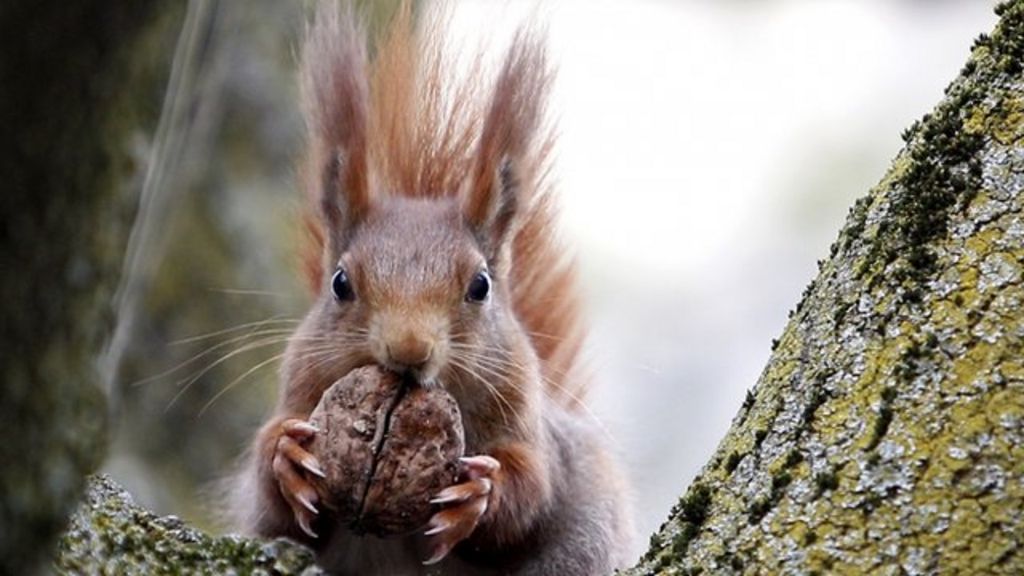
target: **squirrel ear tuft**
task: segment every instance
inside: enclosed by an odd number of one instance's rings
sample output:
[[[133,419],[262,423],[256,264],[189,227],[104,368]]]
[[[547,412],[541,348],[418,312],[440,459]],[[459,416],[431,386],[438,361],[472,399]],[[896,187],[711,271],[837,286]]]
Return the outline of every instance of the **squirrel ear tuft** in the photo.
[[[320,212],[328,227],[329,248],[334,256],[339,256],[352,232],[368,211],[371,203],[367,178],[365,172],[365,158],[361,164],[352,161],[353,157],[340,150],[326,158],[319,196]]]
[[[466,220],[480,241],[489,259],[499,259],[514,235],[517,214],[527,207],[536,186],[537,158],[542,156],[546,92],[550,82],[550,72],[546,64],[543,42],[529,29],[524,27],[516,36],[503,61],[484,114],[481,133],[467,193],[463,199],[463,209]]]
[[[365,215],[370,203],[368,155],[369,88],[367,74],[366,34],[350,3],[343,3],[340,8],[335,3],[324,2],[318,7],[314,23],[309,30],[303,46],[301,80],[304,115],[309,133],[309,161],[314,174],[320,174],[320,181],[310,183],[315,187],[312,192],[327,228],[328,249],[337,254],[354,225]]]
[[[484,251],[486,257],[492,261],[498,260],[504,247],[512,237],[512,231],[520,205],[521,180],[514,162],[506,156],[491,173],[489,179],[480,181],[464,199],[463,210],[466,220]]]

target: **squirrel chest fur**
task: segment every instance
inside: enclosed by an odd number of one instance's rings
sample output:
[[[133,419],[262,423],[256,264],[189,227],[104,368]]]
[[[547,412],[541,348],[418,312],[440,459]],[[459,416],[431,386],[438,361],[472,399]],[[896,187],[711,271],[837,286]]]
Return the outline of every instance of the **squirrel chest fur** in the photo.
[[[309,208],[306,220],[310,241],[303,261],[315,301],[286,349],[280,398],[274,414],[257,434],[247,465],[236,482],[235,506],[242,529],[261,536],[289,536],[314,548],[323,567],[340,574],[507,574],[600,575],[622,566],[632,540],[624,485],[600,433],[582,403],[587,381],[578,361],[584,335],[574,265],[556,239],[554,207],[545,181],[552,133],[545,121],[545,99],[551,78],[540,39],[529,28],[519,31],[491,79],[478,68],[458,75],[444,49],[444,14],[427,11],[414,20],[410,7],[403,5],[369,57],[363,27],[350,8],[324,4],[319,8],[304,45],[301,82],[309,140],[301,173]],[[455,465],[451,483],[432,496],[429,520],[410,533],[385,538],[359,533],[324,512],[324,496],[315,489],[326,472],[309,449],[320,430],[308,421],[327,388],[365,366],[378,366],[424,389],[440,389],[456,401],[466,453]]]

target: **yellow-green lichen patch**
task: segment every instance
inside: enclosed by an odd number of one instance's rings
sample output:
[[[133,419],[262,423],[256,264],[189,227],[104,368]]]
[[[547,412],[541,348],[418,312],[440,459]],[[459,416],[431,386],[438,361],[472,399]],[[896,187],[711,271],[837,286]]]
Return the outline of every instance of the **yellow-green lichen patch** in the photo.
[[[987,125],[988,116],[987,111],[984,107],[979,105],[971,108],[967,113],[963,126],[964,130],[973,135],[984,135]]]
[[[1024,100],[1019,96],[1011,96],[999,103],[992,116],[993,125],[991,129],[992,134],[1001,144],[1010,145],[1018,143],[1024,136]]]

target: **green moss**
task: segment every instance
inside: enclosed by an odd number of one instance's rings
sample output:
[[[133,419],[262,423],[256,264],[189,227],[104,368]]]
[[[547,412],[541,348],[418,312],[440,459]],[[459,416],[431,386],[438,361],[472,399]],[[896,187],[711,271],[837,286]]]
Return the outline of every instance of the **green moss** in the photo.
[[[804,289],[796,307],[795,312],[792,316],[800,313],[804,308],[805,303],[813,292],[816,286],[816,280],[812,280]],[[773,351],[777,347],[777,343],[773,342]]]
[[[839,480],[838,476],[834,470],[828,470],[815,476],[814,481],[816,488],[816,496],[820,496],[826,492],[834,490],[839,487]]]
[[[683,521],[699,526],[705,521],[711,504],[711,493],[709,488],[704,484],[699,482],[695,482],[688,492],[680,501],[677,509],[673,511],[673,515],[677,516]]]
[[[773,501],[777,501],[781,496],[782,491],[791,483],[793,477],[791,473],[787,471],[784,471],[775,476],[773,476],[771,485],[772,497]]]
[[[744,455],[738,453],[734,451],[730,453],[724,464],[726,472],[730,474],[732,473],[743,459]]]
[[[751,505],[748,510],[748,522],[751,524],[756,524],[777,504],[782,497],[785,490],[791,483],[794,477],[791,471],[783,469],[772,475],[771,479],[770,490],[768,496],[757,498]],[[788,456],[784,464],[789,465],[790,461]]]
[[[792,449],[787,455],[784,465],[785,468],[791,468],[803,461],[803,457],[798,449]]]
[[[851,308],[852,304],[847,302],[842,302],[834,310],[832,318],[833,324],[837,327],[841,324],[850,308]]]
[[[894,412],[892,404],[896,397],[897,393],[895,388],[891,386],[883,389],[877,416],[872,427],[872,433],[869,441],[866,450],[872,450],[877,447],[888,431],[892,421]]]
[[[656,532],[650,536],[648,544],[648,551],[654,551],[661,550],[664,546],[663,540],[660,534]]]
[[[853,242],[860,239],[865,229],[866,221],[871,200],[871,196],[866,196],[856,200],[855,204],[851,207],[848,213],[846,226],[840,236],[838,245],[847,250]],[[835,256],[834,251],[832,256]]]
[[[807,432],[813,423],[815,414],[820,407],[829,399],[830,395],[825,386],[825,378],[822,377],[815,381],[812,387],[810,396],[804,405],[804,408],[801,415],[801,432]]]
[[[755,449],[759,450],[762,444],[766,438],[768,433],[767,429],[760,429],[755,432],[754,438],[755,444]]]
[[[695,481],[688,491],[680,500],[673,509],[671,514],[678,519],[679,529],[673,539],[669,552],[674,556],[684,555],[690,543],[698,534],[707,517],[711,502],[711,493],[707,486],[699,481]]]
[[[900,170],[891,186],[889,217],[881,223],[873,242],[869,258],[860,272],[883,270],[888,263],[897,262],[893,280],[918,285],[930,278],[935,271],[935,254],[930,246],[932,241],[945,236],[951,211],[964,208],[982,188],[981,154],[985,145],[985,135],[990,134],[1007,145],[1017,141],[1022,133],[1022,108],[1020,96],[1010,95],[992,104],[987,88],[1002,74],[1018,74],[1022,43],[1014,36],[1020,26],[1018,9],[1005,8],[1002,24],[994,34],[995,41],[982,34],[976,43],[974,56],[964,68],[962,79],[947,88],[948,99],[904,134],[907,143],[905,170]],[[867,198],[855,205],[846,233],[847,243],[862,234]],[[904,294],[910,303],[919,303],[921,292],[911,286]],[[998,65],[979,67],[978,60],[985,57],[995,59]],[[876,274],[872,281],[881,281],[883,277]]]
[[[287,541],[262,542],[233,536],[213,537],[189,528],[175,517],[158,517],[135,506],[126,492],[108,478],[101,476],[92,478],[86,500],[72,519],[71,527],[60,541],[55,567],[60,574],[272,574],[282,576],[297,574],[312,576],[323,573],[314,566],[312,552],[298,545]]]

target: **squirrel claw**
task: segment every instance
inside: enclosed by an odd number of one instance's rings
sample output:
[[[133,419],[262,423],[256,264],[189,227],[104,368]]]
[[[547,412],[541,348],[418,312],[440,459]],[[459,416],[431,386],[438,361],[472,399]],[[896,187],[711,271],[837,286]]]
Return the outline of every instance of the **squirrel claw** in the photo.
[[[431,540],[432,552],[424,564],[433,564],[442,560],[457,544],[471,535],[488,506],[488,497],[484,495],[441,511],[434,515],[429,524],[430,528],[423,533]]]
[[[318,477],[322,479],[326,478],[326,476],[319,464],[318,460],[314,457],[311,456],[302,458],[299,463],[303,468]]]
[[[319,537],[312,529],[309,523],[309,520],[304,516],[298,516],[297,519],[297,523],[302,531],[307,535],[315,539]]]
[[[484,497],[490,494],[492,488],[492,484],[489,478],[475,478],[461,484],[451,486],[443,490],[430,500],[430,503],[442,505],[447,504],[464,502],[476,497]]]
[[[471,535],[488,509],[493,486],[491,477],[500,467],[498,461],[489,456],[475,456],[460,459],[460,475],[465,481],[446,488],[437,494],[430,502],[445,506],[432,517],[424,534],[431,541],[431,553],[424,564],[429,565],[439,562],[448,555],[457,544]]]
[[[423,566],[428,566],[436,564],[442,560],[447,556],[450,551],[450,547],[443,547],[443,546],[435,549],[429,558],[423,561]]]
[[[307,510],[314,515],[318,515],[319,513],[317,509],[309,497],[302,492],[298,492],[295,494],[295,498],[299,504],[300,504]]]
[[[424,536],[432,536],[440,533],[452,527],[449,524],[441,522],[436,522],[432,520],[429,526],[431,526],[424,532]]]
[[[312,538],[318,538],[310,525],[312,518],[319,514],[316,506],[318,496],[315,490],[302,473],[304,471],[316,476],[325,477],[317,459],[304,448],[302,443],[306,442],[318,431],[316,427],[300,419],[289,419],[283,421],[280,425],[273,458],[271,464],[272,471],[281,494],[291,509],[296,524],[301,531]]]
[[[317,427],[310,423],[299,419],[288,419],[283,422],[281,426],[284,433],[299,440],[304,440],[313,436],[320,431]]]
[[[472,479],[484,478],[489,477],[500,469],[500,462],[491,456],[481,455],[467,457],[460,457],[458,461],[460,469],[460,473],[466,477]]]

